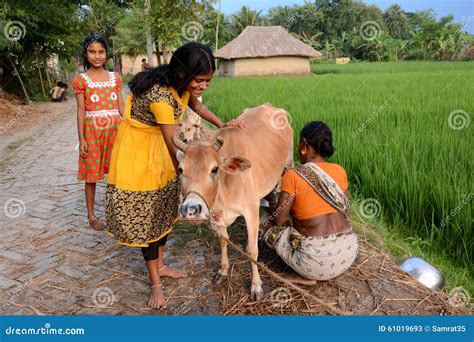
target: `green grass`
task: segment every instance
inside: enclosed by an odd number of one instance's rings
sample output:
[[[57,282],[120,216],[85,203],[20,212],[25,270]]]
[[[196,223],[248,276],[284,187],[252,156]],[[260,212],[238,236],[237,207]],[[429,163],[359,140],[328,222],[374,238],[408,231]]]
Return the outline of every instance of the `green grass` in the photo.
[[[204,97],[204,101],[213,111],[226,120],[236,116],[245,108],[268,102],[289,111],[296,138],[305,123],[315,120],[325,121],[333,131],[337,151],[331,161],[339,163],[348,171],[352,192],[359,199],[376,199],[380,205],[379,217],[387,223],[387,234],[395,236],[397,241],[404,241],[416,251],[423,250],[425,256],[444,261],[444,266],[451,265],[467,271],[472,279],[473,269],[473,243],[472,220],[474,189],[471,175],[473,168],[473,124],[457,131],[449,127],[448,120],[450,113],[456,110],[465,110],[470,121],[474,112],[474,62],[394,62],[390,63],[357,63],[346,65],[312,65],[313,76],[299,77],[262,77],[216,78]]]

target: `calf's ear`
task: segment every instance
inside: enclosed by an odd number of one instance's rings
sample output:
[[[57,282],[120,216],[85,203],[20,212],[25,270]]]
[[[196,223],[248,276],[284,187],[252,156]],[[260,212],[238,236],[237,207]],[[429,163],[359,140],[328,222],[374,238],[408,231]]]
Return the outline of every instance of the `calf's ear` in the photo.
[[[229,157],[224,159],[220,167],[222,169],[227,173],[232,174],[236,174],[247,169],[251,167],[251,163],[248,159],[236,156],[232,157]]]

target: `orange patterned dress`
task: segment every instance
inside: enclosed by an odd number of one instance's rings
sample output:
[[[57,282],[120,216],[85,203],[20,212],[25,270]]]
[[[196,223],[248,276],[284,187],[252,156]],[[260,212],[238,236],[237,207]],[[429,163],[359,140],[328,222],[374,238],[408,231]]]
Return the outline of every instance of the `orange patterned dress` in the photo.
[[[76,94],[84,93],[85,107],[84,136],[88,146],[88,157],[79,156],[78,180],[84,180],[89,183],[94,183],[103,179],[105,174],[108,174],[111,155],[121,118],[119,110],[118,95],[122,90],[122,81],[119,73],[109,72],[109,81],[105,82],[93,82],[86,73],[81,73],[71,81]]]

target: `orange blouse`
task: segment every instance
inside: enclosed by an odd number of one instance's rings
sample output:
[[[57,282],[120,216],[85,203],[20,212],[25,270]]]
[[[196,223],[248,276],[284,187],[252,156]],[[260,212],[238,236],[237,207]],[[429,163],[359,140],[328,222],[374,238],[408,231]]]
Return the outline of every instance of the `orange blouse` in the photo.
[[[306,181],[293,170],[289,169],[283,176],[281,190],[296,196],[293,206],[290,212],[291,216],[297,219],[310,219],[325,214],[336,212],[338,211],[328,204]],[[347,175],[344,169],[340,165],[333,163],[321,162],[316,164],[333,178],[344,193],[348,188],[348,184]]]

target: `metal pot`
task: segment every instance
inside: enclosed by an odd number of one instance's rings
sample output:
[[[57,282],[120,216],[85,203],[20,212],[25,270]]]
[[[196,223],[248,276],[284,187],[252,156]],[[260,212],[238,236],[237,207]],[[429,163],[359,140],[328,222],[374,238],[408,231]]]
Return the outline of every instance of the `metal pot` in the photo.
[[[441,289],[444,287],[445,281],[443,274],[436,268],[424,260],[420,258],[416,257],[412,257],[405,260],[401,263],[400,268],[408,273],[418,280],[422,284],[431,289]]]

